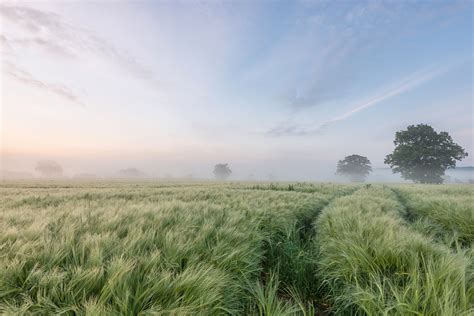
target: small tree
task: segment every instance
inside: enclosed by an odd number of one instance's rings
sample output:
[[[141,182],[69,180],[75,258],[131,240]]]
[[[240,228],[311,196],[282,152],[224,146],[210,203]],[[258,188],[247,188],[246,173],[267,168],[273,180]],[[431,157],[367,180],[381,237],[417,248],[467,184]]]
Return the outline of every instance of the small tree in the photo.
[[[407,126],[407,130],[396,132],[394,143],[395,148],[392,154],[387,155],[384,162],[392,168],[393,173],[400,173],[404,179],[411,180],[417,183],[442,183],[444,174],[446,169],[455,167],[457,160],[461,160],[468,155],[462,147],[454,142],[451,137],[447,132],[443,132],[437,133],[431,126],[424,124]]]
[[[366,157],[354,154],[344,158],[343,160],[338,161],[336,174],[337,174],[349,177],[350,181],[355,182],[361,182],[365,181],[366,176],[372,171],[371,164],[369,160]]]
[[[43,177],[49,178],[60,177],[62,176],[63,170],[61,166],[56,162],[51,160],[44,160],[42,161],[38,161],[36,165],[35,170],[40,173]]]
[[[128,168],[119,170],[119,174],[121,177],[128,178],[137,178],[145,176],[143,175],[145,174],[136,168],[132,167]]]
[[[215,165],[214,170],[213,172],[217,180],[225,180],[229,177],[232,172],[227,163],[223,164],[219,164]]]

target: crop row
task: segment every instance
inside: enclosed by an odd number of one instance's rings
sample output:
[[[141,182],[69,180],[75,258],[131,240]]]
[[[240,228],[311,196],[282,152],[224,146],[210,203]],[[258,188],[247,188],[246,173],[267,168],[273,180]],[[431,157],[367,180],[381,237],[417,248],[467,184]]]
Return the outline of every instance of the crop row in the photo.
[[[336,313],[379,315],[391,314],[456,315],[467,315],[473,312],[474,295],[472,257],[469,253],[454,253],[447,247],[441,244],[433,243],[431,238],[411,228],[401,216],[404,208],[390,189],[380,187],[359,190],[355,194],[338,199],[324,210],[316,222],[319,249],[318,272],[329,299],[333,304]]]
[[[413,225],[417,229],[430,235],[435,239],[449,245],[471,247],[474,242],[474,194],[472,190],[469,186],[453,186],[447,187],[429,186],[423,187],[412,186],[395,188],[395,191],[405,206],[405,216]]]

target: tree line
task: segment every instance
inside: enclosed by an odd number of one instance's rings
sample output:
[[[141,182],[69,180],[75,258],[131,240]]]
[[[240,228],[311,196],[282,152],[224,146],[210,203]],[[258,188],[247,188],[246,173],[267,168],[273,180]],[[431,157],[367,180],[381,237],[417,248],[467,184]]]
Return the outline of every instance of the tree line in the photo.
[[[396,132],[394,142],[395,148],[393,152],[385,157],[384,163],[389,165],[394,173],[400,174],[403,179],[412,181],[416,183],[442,183],[446,169],[455,167],[457,162],[463,159],[469,155],[461,146],[455,143],[450,135],[446,132],[437,132],[429,125],[425,124],[409,125],[406,130]],[[352,154],[337,162],[336,174],[348,177],[353,182],[363,182],[372,170],[371,163],[367,157],[356,154]],[[227,179],[230,175],[231,171],[228,164],[217,164],[214,169],[214,174],[217,180]]]
[[[399,173],[403,179],[410,180],[416,183],[442,183],[446,169],[455,167],[457,162],[463,159],[469,155],[460,145],[456,144],[447,132],[437,132],[429,125],[425,124],[409,125],[406,130],[396,132],[394,143],[395,147],[393,152],[385,157],[384,163],[389,165],[394,173]],[[348,177],[351,182],[363,182],[372,171],[371,162],[367,157],[356,154],[352,154],[337,162],[336,174]],[[39,161],[34,169],[46,177],[61,177],[63,171],[61,166],[56,161]],[[213,174],[217,180],[225,180],[229,178],[232,172],[228,163],[220,163],[214,166]],[[135,168],[120,169],[120,175],[128,177],[138,177],[144,174]]]
[[[393,152],[385,157],[384,163],[389,165],[394,173],[399,173],[403,179],[412,181],[416,183],[433,183],[437,184],[442,183],[446,169],[455,167],[457,162],[463,159],[469,155],[461,146],[455,143],[450,135],[446,132],[437,132],[430,126],[426,124],[409,125],[406,130],[396,132],[394,143],[395,147]],[[372,170],[370,161],[366,157],[354,154],[346,157],[338,162],[336,173],[342,175],[349,177],[351,181],[364,181]]]

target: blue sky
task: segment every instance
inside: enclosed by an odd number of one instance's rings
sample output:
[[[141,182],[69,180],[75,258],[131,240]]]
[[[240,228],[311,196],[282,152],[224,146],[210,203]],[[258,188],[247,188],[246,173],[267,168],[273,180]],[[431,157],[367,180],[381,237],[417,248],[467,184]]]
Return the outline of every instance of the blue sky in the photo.
[[[119,168],[135,166],[150,174],[194,174],[205,177],[217,162],[230,162],[236,178],[246,178],[250,173],[262,178],[270,173],[281,179],[311,179],[321,174],[333,174],[337,160],[354,153],[367,156],[375,167],[383,167],[383,157],[393,149],[393,133],[411,124],[430,123],[437,130],[448,131],[471,155],[458,165],[473,165],[473,6],[471,1],[233,1],[40,2],[8,1],[1,4],[2,110],[2,169],[32,170],[37,159],[56,159],[70,172],[113,173]]]

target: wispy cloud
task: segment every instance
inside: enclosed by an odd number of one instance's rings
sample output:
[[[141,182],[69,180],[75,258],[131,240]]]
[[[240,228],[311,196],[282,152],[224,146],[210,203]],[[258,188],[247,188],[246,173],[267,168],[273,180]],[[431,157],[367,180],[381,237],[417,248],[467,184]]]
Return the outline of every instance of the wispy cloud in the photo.
[[[328,102],[344,98],[357,88],[358,78],[365,75],[367,68],[363,57],[360,61],[360,56],[373,55],[373,51],[379,48],[387,42],[387,34],[390,34],[390,41],[395,41],[402,38],[414,38],[420,32],[421,26],[429,20],[436,20],[439,24],[452,18],[458,12],[469,6],[465,3],[457,1],[443,3],[414,5],[406,2],[371,1],[362,1],[356,2],[336,2],[332,5],[322,2],[308,4],[311,14],[299,20],[293,32],[289,33],[288,42],[281,46],[283,50],[291,50],[290,56],[294,56],[297,51],[299,60],[294,67],[285,70],[289,79],[294,71],[294,79],[289,81],[281,94],[283,98],[283,104],[296,111],[317,107]],[[287,61],[280,54],[269,68],[279,67],[281,60]]]
[[[453,67],[452,64],[451,66],[437,67],[432,67],[418,71],[404,78],[397,83],[387,88],[383,89],[383,93],[378,93],[364,100],[357,103],[347,111],[324,122],[319,124],[303,125],[292,124],[287,122],[268,130],[266,134],[270,136],[297,136],[321,134],[325,128],[335,123],[343,121],[350,118],[358,113],[367,109],[381,104],[388,99],[395,97],[415,88],[420,85],[431,80],[436,77],[446,72]]]
[[[153,73],[149,68],[143,65],[135,58],[120,50],[105,39],[97,36],[93,33],[89,31],[69,24],[58,14],[22,6],[14,6],[0,5],[0,15],[4,20],[9,22],[22,31],[21,37],[16,34],[1,34],[1,38],[4,45],[8,45],[10,48],[27,49],[34,47],[59,55],[66,58],[78,58],[85,53],[90,53],[98,55],[106,60],[111,61],[117,65],[123,70],[140,79],[149,80],[153,80]]]
[[[44,82],[35,78],[29,73],[8,62],[2,64],[3,71],[10,76],[20,82],[26,85],[47,91],[63,98],[67,100],[71,103],[84,107],[84,103],[80,100],[79,96],[75,94],[72,90],[67,87],[63,85]]]

